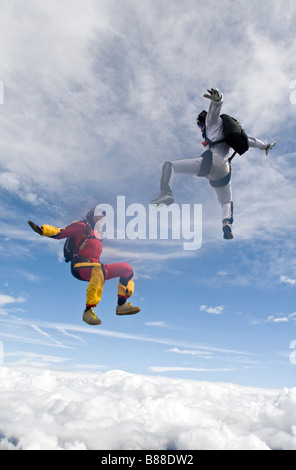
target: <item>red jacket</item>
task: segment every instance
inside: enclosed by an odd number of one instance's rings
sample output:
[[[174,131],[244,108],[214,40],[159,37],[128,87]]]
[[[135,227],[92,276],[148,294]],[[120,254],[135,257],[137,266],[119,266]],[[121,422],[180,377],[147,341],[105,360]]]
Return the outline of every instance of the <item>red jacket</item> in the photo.
[[[76,247],[78,247],[82,244],[81,248],[78,253],[79,255],[89,259],[93,262],[98,263],[102,252],[102,242],[100,239],[96,238],[95,233],[92,227],[89,234],[85,235],[86,229],[86,223],[82,221],[76,221],[69,225],[64,228],[59,229],[55,227],[48,225],[42,225],[42,235],[47,236],[51,238],[61,239],[71,237],[75,237]],[[83,245],[83,239],[86,242]]]

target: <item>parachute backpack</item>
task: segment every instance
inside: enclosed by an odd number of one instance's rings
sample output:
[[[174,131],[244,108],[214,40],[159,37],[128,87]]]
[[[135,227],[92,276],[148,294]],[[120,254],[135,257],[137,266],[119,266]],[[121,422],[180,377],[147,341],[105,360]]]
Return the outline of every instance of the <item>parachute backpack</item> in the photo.
[[[223,114],[219,117],[221,117],[223,123],[223,127],[224,139],[213,142],[205,135],[205,138],[211,148],[216,145],[220,143],[225,142],[235,151],[231,158],[232,159],[237,152],[240,155],[244,154],[249,148],[248,136],[247,135],[239,121],[227,114]],[[206,119],[207,111],[203,110],[199,115],[197,121],[205,124]]]
[[[66,263],[71,262],[77,253],[75,237],[72,236],[67,238],[64,244],[64,255],[65,261]]]
[[[86,243],[89,238],[95,238],[95,236],[90,236],[91,227],[89,223],[87,222],[86,221],[86,226],[83,238],[80,243],[76,248],[76,240],[74,236],[71,236],[67,238],[64,244],[64,258],[66,263],[72,262],[78,255],[78,252],[83,249]]]
[[[234,118],[226,114],[223,114],[220,116],[223,122],[224,141],[237,153],[240,155],[244,154],[249,148],[248,137],[241,124]]]

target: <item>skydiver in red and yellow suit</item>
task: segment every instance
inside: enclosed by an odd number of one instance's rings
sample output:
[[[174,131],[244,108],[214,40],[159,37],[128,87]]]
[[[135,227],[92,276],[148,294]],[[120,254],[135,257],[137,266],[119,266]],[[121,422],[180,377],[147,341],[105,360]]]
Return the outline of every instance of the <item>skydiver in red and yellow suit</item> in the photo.
[[[97,222],[104,217],[105,213],[97,208],[94,216],[95,210],[91,209],[83,220],[74,222],[64,228],[59,228],[49,225],[43,225],[40,227],[30,220],[28,222],[31,228],[37,233],[43,236],[57,239],[74,238],[76,250],[71,262],[71,272],[74,277],[80,280],[89,282],[86,295],[86,307],[83,313],[83,321],[91,325],[97,325],[101,324],[101,320],[95,314],[94,309],[101,300],[105,280],[119,277],[118,292],[118,304],[116,310],[116,315],[124,315],[135,314],[139,312],[140,308],[132,305],[131,302],[126,302],[129,297],[131,297],[134,291],[134,275],[132,267],[127,263],[101,264],[100,259],[102,251],[102,240],[96,237],[94,229]]]

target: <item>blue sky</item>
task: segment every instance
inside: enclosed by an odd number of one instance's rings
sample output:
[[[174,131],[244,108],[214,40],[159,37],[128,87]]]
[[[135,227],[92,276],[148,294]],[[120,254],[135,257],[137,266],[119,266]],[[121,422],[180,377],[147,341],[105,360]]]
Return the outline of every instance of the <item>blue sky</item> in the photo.
[[[0,36],[1,76],[5,96],[0,107],[1,150],[0,155],[0,321],[5,365],[30,365],[67,370],[120,370],[141,374],[269,387],[295,386],[296,366],[290,359],[290,343],[296,339],[295,190],[295,150],[294,145],[296,106],[291,98],[295,76],[295,3],[279,1],[246,2],[146,1],[88,1],[30,2],[11,1],[2,5]],[[102,326],[93,328],[81,322],[87,284],[73,278],[62,258],[63,243],[38,237],[27,225],[27,220],[63,226],[82,217],[90,207],[100,203],[116,205],[117,195],[125,195],[127,205],[135,203],[145,206],[158,194],[161,165],[168,159],[196,157],[203,151],[200,134],[196,126],[196,115],[208,105],[202,94],[210,87],[218,87],[224,94],[224,111],[237,117],[250,135],[278,143],[268,157],[255,148],[233,161],[234,241],[226,241],[222,238],[220,210],[214,192],[206,180],[181,175],[175,178],[174,195],[177,204],[203,204],[203,242],[200,250],[185,252],[181,241],[143,240],[105,240],[102,262],[128,261],[134,267],[136,287],[133,302],[141,307],[140,315],[120,318],[115,316],[117,281],[107,281],[97,314],[102,320]]]

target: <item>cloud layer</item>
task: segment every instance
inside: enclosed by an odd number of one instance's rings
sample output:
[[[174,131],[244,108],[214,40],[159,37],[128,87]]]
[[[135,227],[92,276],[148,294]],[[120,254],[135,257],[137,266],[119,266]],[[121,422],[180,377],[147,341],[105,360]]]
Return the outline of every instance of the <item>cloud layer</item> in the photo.
[[[61,449],[134,450],[164,450],[245,449],[249,450],[286,449],[296,449],[296,430],[294,417],[296,408],[296,389],[271,390],[237,386],[232,384],[199,382],[151,377],[131,374],[116,370],[102,373],[77,372],[73,373],[34,369],[10,369],[3,366],[0,370],[1,398],[0,413],[0,450],[30,449],[55,450]]]
[[[253,3],[238,1],[229,8],[219,9],[214,21],[209,11],[216,11],[217,1],[205,3],[188,0],[181,7],[176,0],[145,4],[127,0],[119,7],[118,2],[86,0],[82,9],[80,0],[44,3],[32,0],[27,4],[13,1],[3,7],[0,23],[0,38],[3,75],[4,103],[1,107],[0,124],[2,135],[0,190],[30,207],[41,218],[51,212],[55,224],[62,207],[63,215],[62,225],[81,215],[94,203],[114,201],[115,194],[126,194],[129,201],[148,203],[158,192],[161,166],[165,160],[192,157],[202,152],[201,140],[194,121],[200,108],[209,106],[202,97],[206,87],[219,86],[226,96],[223,111],[233,114],[241,120],[249,133],[259,138],[277,140],[277,145],[268,160],[262,152],[254,150],[233,162],[233,181],[236,233],[240,239],[273,239],[276,230],[294,231],[295,209],[294,172],[291,163],[295,156],[294,147],[289,145],[291,125],[295,118],[296,107],[289,100],[290,84],[294,78],[293,58],[296,48],[293,30],[296,8],[294,4],[287,5],[284,12],[285,28],[280,27],[278,20],[282,2],[262,2],[254,8]],[[204,235],[206,240],[216,240],[220,213],[215,194],[204,181],[191,180],[180,175],[175,184],[176,200],[202,203],[204,208]],[[3,232],[9,231],[11,238],[23,237],[23,233],[15,231],[16,207],[5,200],[0,210],[0,214],[5,220]]]

